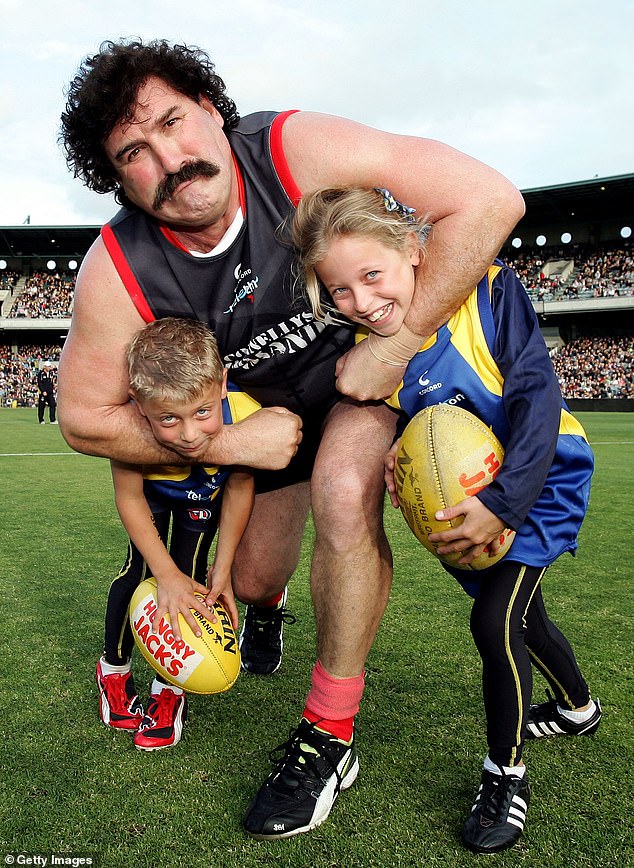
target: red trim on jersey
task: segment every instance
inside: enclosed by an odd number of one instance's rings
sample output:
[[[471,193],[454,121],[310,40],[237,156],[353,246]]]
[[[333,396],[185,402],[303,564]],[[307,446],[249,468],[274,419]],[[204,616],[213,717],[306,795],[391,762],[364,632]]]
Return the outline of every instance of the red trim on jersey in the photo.
[[[280,113],[273,121],[270,131],[270,146],[273,163],[276,171],[284,189],[295,207],[302,197],[302,193],[296,184],[294,179],[290,171],[282,146],[282,128],[284,123],[289,116],[299,110],[291,110]]]
[[[183,245],[180,241],[168,227],[164,225],[160,225],[159,227],[161,231],[164,236],[172,245],[185,252],[188,253],[190,252],[185,245]]]
[[[245,189],[243,177],[236,158],[232,151],[232,157],[236,175],[240,205],[244,216],[246,213],[246,202]]]
[[[151,310],[138,282],[127,261],[110,225],[106,223],[101,230],[101,235],[118,273],[126,289],[139,313],[145,322],[155,321],[155,316]]]

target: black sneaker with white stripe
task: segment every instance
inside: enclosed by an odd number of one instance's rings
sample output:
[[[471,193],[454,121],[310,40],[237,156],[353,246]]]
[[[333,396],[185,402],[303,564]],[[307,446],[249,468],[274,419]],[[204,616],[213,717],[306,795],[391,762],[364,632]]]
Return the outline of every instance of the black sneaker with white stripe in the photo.
[[[291,733],[288,741],[272,751],[270,756],[275,767],[250,804],[244,820],[245,832],[257,839],[273,839],[290,837],[314,829],[326,820],[339,793],[352,785],[357,777],[359,767],[354,738],[347,744],[302,718],[298,728]]]
[[[472,812],[463,827],[462,834],[465,845],[471,850],[478,853],[494,853],[510,847],[518,841],[524,829],[530,796],[530,788],[526,774],[522,778],[504,773],[496,774],[484,770]]]
[[[565,717],[561,712],[557,702],[547,690],[546,694],[550,697],[548,702],[530,706],[527,717],[526,732],[526,739],[535,739],[563,735],[591,735],[598,729],[602,716],[602,710],[598,697],[594,702],[595,706],[594,711],[587,720],[580,722],[573,721]]]

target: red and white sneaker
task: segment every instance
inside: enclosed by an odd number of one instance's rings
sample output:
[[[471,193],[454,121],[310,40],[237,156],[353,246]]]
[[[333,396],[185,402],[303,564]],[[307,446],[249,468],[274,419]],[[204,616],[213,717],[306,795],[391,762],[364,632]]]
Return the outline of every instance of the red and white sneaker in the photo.
[[[134,737],[134,745],[138,750],[149,751],[157,750],[177,745],[181,738],[183,727],[187,717],[187,701],[184,693],[176,693],[166,686],[157,693],[153,692],[150,696],[148,707],[140,726]]]
[[[105,674],[103,670],[103,660],[99,659],[96,669],[96,680],[99,691],[99,714],[103,723],[111,728],[137,732],[143,718],[143,709],[142,704],[137,694],[132,675],[130,670],[109,674]]]

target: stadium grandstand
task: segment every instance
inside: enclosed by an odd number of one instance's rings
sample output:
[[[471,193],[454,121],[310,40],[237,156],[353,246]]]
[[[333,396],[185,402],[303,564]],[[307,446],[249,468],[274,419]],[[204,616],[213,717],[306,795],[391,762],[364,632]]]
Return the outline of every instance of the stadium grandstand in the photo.
[[[573,409],[634,410],[634,256],[631,237],[634,220],[634,175],[624,175],[559,185],[522,190],[528,210],[501,250],[501,258],[517,269],[531,298],[564,395]],[[71,322],[75,276],[84,255],[99,232],[99,226],[0,226],[0,407],[36,405],[35,375],[45,359],[57,361]]]

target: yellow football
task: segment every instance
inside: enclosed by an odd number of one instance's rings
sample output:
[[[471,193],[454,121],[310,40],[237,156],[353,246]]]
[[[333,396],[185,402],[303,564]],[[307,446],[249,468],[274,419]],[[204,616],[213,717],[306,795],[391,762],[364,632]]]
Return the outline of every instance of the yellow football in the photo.
[[[499,472],[504,456],[504,450],[496,436],[481,420],[466,410],[444,403],[423,409],[411,419],[404,431],[397,452],[394,472],[397,495],[402,513],[415,536],[428,550],[442,561],[455,568],[465,570],[482,570],[498,562],[507,552],[515,537],[515,531],[506,528],[500,535],[500,551],[491,557],[486,550],[468,566],[459,564],[460,552],[439,556],[428,538],[430,534],[456,527],[464,520],[462,516],[450,521],[437,521],[434,516],[437,511],[456,504],[479,491],[491,482]]]
[[[156,632],[152,632],[152,618],[157,608],[157,582],[151,577],[138,584],[130,604],[130,622],[136,645],[150,666],[167,681],[189,692],[199,694],[214,694],[228,690],[235,682],[240,671],[240,654],[237,640],[230,618],[221,604],[216,603],[214,607],[218,621],[213,623],[195,610],[191,610],[202,631],[201,637],[197,637],[180,614],[179,621],[181,640],[176,640],[168,619],[162,618],[156,628]]]

